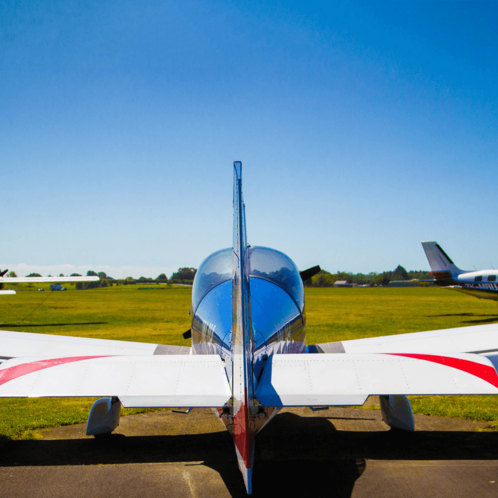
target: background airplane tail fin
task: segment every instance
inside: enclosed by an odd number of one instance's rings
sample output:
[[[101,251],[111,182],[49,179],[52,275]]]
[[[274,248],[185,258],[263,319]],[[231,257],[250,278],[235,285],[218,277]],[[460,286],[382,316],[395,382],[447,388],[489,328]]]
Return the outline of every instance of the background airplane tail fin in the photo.
[[[233,373],[232,377],[233,423],[233,433],[239,467],[242,472],[247,492],[252,493],[252,472],[254,452],[254,443],[255,433],[253,421],[254,389],[252,363],[253,350],[251,313],[250,306],[249,267],[247,245],[245,214],[245,208],[242,195],[242,163],[238,161],[234,163],[233,255],[232,325],[232,359]]]
[[[422,245],[431,268],[431,272],[436,279],[459,275],[460,274],[465,272],[457,267],[446,253],[436,241],[432,241],[430,242],[422,242]]]

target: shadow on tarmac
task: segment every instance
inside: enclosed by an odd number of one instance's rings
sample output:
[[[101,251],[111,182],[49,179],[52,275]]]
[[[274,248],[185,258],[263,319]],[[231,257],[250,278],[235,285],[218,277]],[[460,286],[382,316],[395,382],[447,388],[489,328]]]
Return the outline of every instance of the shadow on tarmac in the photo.
[[[317,496],[333,495],[343,498],[350,497],[356,481],[366,469],[366,459],[386,460],[498,460],[498,432],[447,432],[419,431],[412,433],[391,430],[370,432],[337,431],[333,424],[334,417],[304,417],[291,413],[281,413],[257,436],[253,483],[254,496],[266,496],[288,492],[293,496],[300,492]],[[226,430],[207,434],[128,436],[115,434],[103,439],[90,438],[59,440],[13,440],[0,442],[0,467],[29,466],[96,465],[140,463],[189,462],[193,465],[204,465],[217,471],[232,496],[246,496],[238,469],[232,439]]]

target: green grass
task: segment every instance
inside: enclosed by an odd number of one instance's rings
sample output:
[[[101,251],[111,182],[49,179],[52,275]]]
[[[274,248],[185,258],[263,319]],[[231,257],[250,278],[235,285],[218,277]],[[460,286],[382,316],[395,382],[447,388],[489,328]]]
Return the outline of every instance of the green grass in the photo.
[[[190,288],[169,286],[163,291],[140,291],[138,286],[120,286],[109,288],[70,292],[21,292],[14,296],[2,296],[0,304],[0,329],[9,330],[180,345],[191,345],[180,335],[190,327]],[[311,344],[358,338],[482,324],[498,321],[498,310],[495,302],[483,301],[454,292],[433,288],[306,288],[307,342]],[[56,399],[0,399],[0,436],[12,438],[35,438],[43,428],[86,422],[89,410],[94,400],[86,398]],[[417,396],[411,398],[414,412],[489,421],[498,425],[498,396]]]
[[[189,313],[191,289],[187,287],[167,286],[165,291],[141,291],[138,286],[120,286],[72,292],[23,292],[13,296],[2,296],[0,306],[0,326],[4,329],[31,332],[156,343],[161,343],[186,345],[181,333],[190,328],[190,317]]]
[[[307,338],[308,343],[329,342],[333,341],[355,339],[373,336],[388,335],[492,323],[498,321],[498,310],[496,302],[481,300],[456,292],[434,288],[414,288],[306,288]]]

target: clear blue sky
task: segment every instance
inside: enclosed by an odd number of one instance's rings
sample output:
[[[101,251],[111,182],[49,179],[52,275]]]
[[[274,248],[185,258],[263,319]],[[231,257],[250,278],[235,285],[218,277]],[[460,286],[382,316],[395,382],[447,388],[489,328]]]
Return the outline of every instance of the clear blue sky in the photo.
[[[59,269],[106,269],[112,276],[152,276],[184,266],[197,266],[209,253],[232,244],[232,161],[243,160],[249,243],[282,249],[303,269],[318,263],[328,271],[384,271],[401,264],[408,269],[429,269],[420,242],[435,239],[464,269],[498,267],[496,218],[498,214],[498,60],[498,2],[250,1],[201,0],[163,1],[0,1],[0,199],[2,234],[0,267],[55,273]]]

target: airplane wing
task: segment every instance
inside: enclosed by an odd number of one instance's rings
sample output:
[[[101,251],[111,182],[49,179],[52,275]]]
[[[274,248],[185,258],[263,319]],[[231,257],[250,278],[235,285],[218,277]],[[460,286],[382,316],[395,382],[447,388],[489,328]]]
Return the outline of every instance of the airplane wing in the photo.
[[[18,357],[33,356],[75,356],[98,355],[137,355],[153,356],[162,355],[191,355],[191,347],[186,347],[113,340],[108,340],[76,337],[20,332],[0,331],[0,361]]]
[[[346,354],[313,355],[301,354],[272,355],[268,360],[256,392],[256,397],[262,405],[279,407],[290,406],[317,406],[362,405],[370,395],[498,394],[498,376],[496,370],[488,359],[480,355],[464,354],[432,354],[400,353],[374,354]]]
[[[0,397],[63,397],[80,396],[84,397],[117,396],[125,407],[223,407],[230,397],[231,393],[223,362],[219,355],[163,355],[159,356],[81,356],[59,357],[26,357],[7,360],[0,365]]]
[[[412,352],[423,353],[473,353],[487,356],[498,368],[498,323],[496,324],[482,325],[413,333],[385,336],[311,345],[307,347],[309,353],[408,353]]]
[[[74,276],[72,277],[0,277],[0,283],[14,284],[21,283],[46,283],[53,282],[51,283],[74,282],[84,282],[99,281],[99,276]]]

